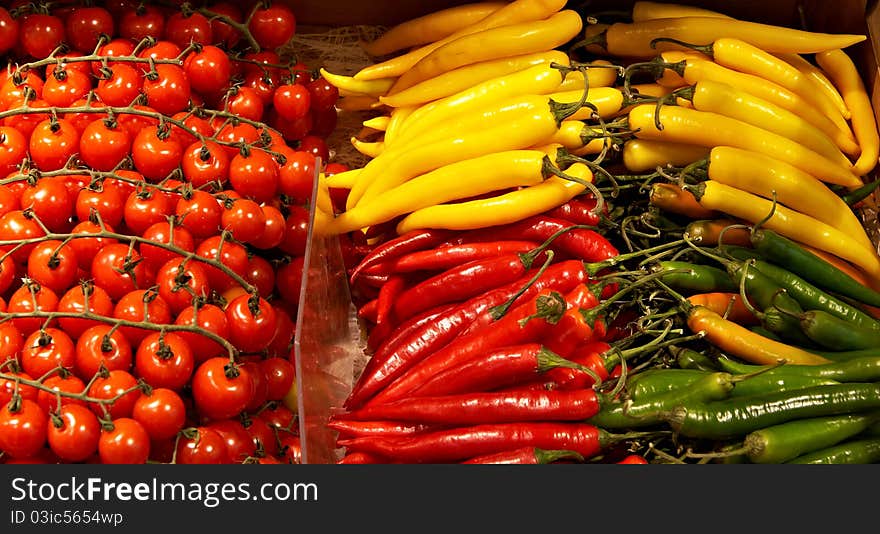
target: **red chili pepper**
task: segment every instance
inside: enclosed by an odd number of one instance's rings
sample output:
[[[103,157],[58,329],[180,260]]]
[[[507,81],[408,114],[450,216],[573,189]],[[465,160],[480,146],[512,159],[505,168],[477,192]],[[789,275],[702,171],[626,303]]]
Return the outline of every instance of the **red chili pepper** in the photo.
[[[375,264],[395,258],[414,251],[428,249],[446,241],[456,234],[447,230],[433,229],[425,229],[412,231],[383,243],[375,248],[354,269],[350,277],[350,281],[353,285],[363,270]]]
[[[532,241],[514,240],[516,241],[500,241],[480,243],[470,243],[447,246],[442,245],[432,249],[413,252],[384,262],[378,263],[366,268],[361,272],[373,274],[386,274],[410,272],[426,270],[443,271],[471,261],[492,258],[507,254],[527,253],[540,245]]]
[[[459,365],[437,374],[409,394],[413,397],[433,396],[496,390],[531,381],[555,368],[577,367],[578,365],[549,351],[538,344],[532,343],[522,345],[506,346],[502,348],[486,352]]]
[[[356,421],[348,419],[341,419],[334,417],[327,423],[327,427],[338,432],[340,439],[371,436],[374,437],[400,437],[422,432],[430,428],[428,425],[409,424],[393,421]]]
[[[369,301],[358,309],[358,317],[375,325],[377,321],[378,305],[378,298]]]
[[[346,455],[335,463],[340,464],[385,464],[390,462],[381,456],[364,452],[353,452]]]
[[[377,309],[375,325],[368,338],[368,347],[373,350],[386,338],[396,325],[397,321],[393,312],[396,299],[399,297],[406,287],[407,281],[404,277],[400,276],[394,275],[380,289],[377,301]],[[428,306],[419,311],[432,307]]]
[[[442,314],[448,312],[457,305],[453,304],[446,304],[426,311],[405,321],[396,327],[391,333],[373,352],[373,354],[362,371],[362,374],[372,374],[378,367],[381,362],[385,360],[385,355],[398,348],[403,341],[417,329],[421,328],[433,321]]]
[[[434,320],[415,330],[394,350],[387,352],[377,364],[374,373],[362,374],[343,406],[348,409],[357,408],[421,360],[444,347],[472,322],[483,315],[495,316],[496,306],[506,306],[512,302],[518,302],[530,299],[540,291],[547,289],[567,291],[585,280],[586,275],[581,261],[571,260],[549,266],[533,280],[529,277],[477,296],[437,316]]]
[[[463,301],[500,286],[520,279],[532,266],[535,258],[540,259],[540,255],[536,257],[516,254],[508,254],[500,256],[469,262],[452,268],[412,286],[402,293],[394,304],[394,315],[399,318],[407,318],[425,309],[445,303]]]
[[[478,456],[462,462],[462,464],[502,464],[506,465],[523,464],[531,465],[546,464],[550,464],[562,460],[573,460],[576,462],[585,462],[583,456],[576,452],[568,450],[548,450],[532,447],[522,447],[520,448],[487,455]]]
[[[570,360],[589,369],[603,382],[608,379],[609,373],[606,367],[606,355],[612,350],[610,345],[601,341],[591,341],[578,347],[571,353]],[[577,389],[593,386],[596,382],[594,377],[587,373],[574,369],[560,369],[551,370],[547,375],[548,379],[561,389]]]
[[[515,307],[489,327],[474,331],[470,335],[460,336],[446,346],[423,359],[377,394],[369,403],[388,402],[402,398],[437,374],[477,356],[485,351],[504,346],[530,342],[540,339],[549,328],[559,320],[566,307],[564,297],[555,289],[544,289],[524,303]]]
[[[548,217],[564,220],[574,224],[583,225],[598,226],[600,222],[600,215],[594,212],[597,204],[595,197],[590,196],[577,197],[562,205],[549,211],[544,214]]]
[[[552,450],[570,450],[582,455],[586,459],[592,458],[613,443],[636,436],[636,434],[613,435],[595,426],[586,423],[530,422],[479,425],[432,431],[410,437],[392,438],[374,438],[366,437],[340,441],[340,445],[349,450],[373,453],[406,463],[433,463],[458,462],[478,456],[497,453],[521,447],[533,447]]]
[[[543,242],[560,232],[573,225],[568,221],[543,215],[536,215],[515,223],[471,231],[458,238],[461,242],[476,242],[512,239],[522,239]],[[598,262],[618,255],[618,250],[601,234],[593,230],[585,228],[576,228],[568,231],[559,236],[554,243],[554,248],[567,254],[574,258],[589,262]]]
[[[587,321],[581,310],[594,308],[599,302],[591,287],[586,284],[581,284],[566,297],[568,307],[559,321],[547,332],[542,341],[549,350],[563,357],[567,357],[571,354],[575,347],[590,340],[593,336],[593,327]]]
[[[599,412],[602,401],[599,395],[592,389],[563,391],[489,392],[464,393],[453,395],[405,398],[392,402],[366,406],[343,417],[361,421],[388,420],[451,426],[502,423],[552,421],[580,421],[588,419]]]
[[[387,283],[390,279],[390,275],[373,275],[361,274],[358,278],[356,282],[360,287],[365,286],[378,289]]]

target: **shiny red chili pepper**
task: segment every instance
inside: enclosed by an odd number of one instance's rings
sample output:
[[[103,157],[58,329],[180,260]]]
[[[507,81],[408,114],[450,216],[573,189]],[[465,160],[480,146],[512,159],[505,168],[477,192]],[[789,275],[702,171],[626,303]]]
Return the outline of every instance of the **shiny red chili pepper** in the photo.
[[[398,437],[410,435],[427,430],[432,427],[426,425],[402,423],[395,421],[358,421],[347,419],[341,419],[333,417],[327,424],[328,428],[337,431],[341,439],[370,436],[375,437]]]
[[[570,355],[570,360],[589,369],[604,382],[608,378],[609,373],[606,367],[606,355],[612,351],[611,346],[603,341],[590,341],[577,347]],[[587,373],[574,369],[552,369],[546,377],[561,389],[578,389],[592,386],[596,383],[594,377]]]
[[[359,318],[369,322],[375,325],[377,321],[378,305],[378,298],[369,301],[363,305],[359,308],[357,314]]]
[[[451,426],[502,423],[552,421],[579,421],[588,419],[599,412],[602,402],[601,397],[592,389],[562,391],[482,392],[426,397],[410,397],[382,404],[368,405],[342,417],[363,421],[387,420]]]
[[[368,338],[368,347],[372,350],[376,348],[389,334],[398,322],[393,312],[396,300],[404,291],[408,281],[403,277],[398,275],[394,275],[380,288],[377,300],[377,309],[375,325]],[[418,311],[422,311],[433,306],[427,306]]]
[[[511,224],[485,228],[468,232],[458,237],[453,243],[460,242],[475,242],[514,239],[522,239],[543,242],[573,225],[568,221],[543,215],[536,215]],[[565,253],[574,258],[589,262],[598,262],[618,255],[618,250],[601,234],[593,230],[585,228],[576,228],[564,233],[557,238],[553,245],[555,249]]]
[[[393,312],[396,318],[407,318],[425,309],[449,302],[463,301],[500,286],[520,279],[532,266],[536,259],[540,265],[543,260],[540,254],[536,256],[525,254],[507,254],[501,256],[473,261],[454,267],[414,285],[401,293],[394,304]]]
[[[560,319],[545,335],[542,341],[549,350],[563,357],[568,357],[577,346],[590,340],[593,336],[593,327],[588,322],[581,310],[594,308],[599,302],[591,287],[586,284],[581,284],[566,297],[568,307]]]
[[[583,423],[540,422],[510,423],[479,425],[432,431],[408,437],[392,438],[377,438],[365,437],[339,441],[348,450],[372,453],[407,463],[433,463],[458,462],[478,456],[497,453],[521,447],[534,447],[552,450],[570,450],[582,455],[586,459],[595,457],[606,447],[624,437],[610,434],[595,426]]]
[[[427,250],[421,250],[366,267],[362,272],[372,274],[384,274],[401,273],[428,270],[440,271],[452,268],[471,261],[492,258],[507,254],[527,253],[540,245],[536,242],[519,240],[478,243],[467,243],[458,245],[440,246]]]
[[[594,197],[589,196],[587,197],[577,197],[564,204],[545,213],[546,216],[567,221],[574,224],[583,225],[598,226],[600,219],[600,215],[594,212],[597,204]]]
[[[433,396],[496,390],[532,381],[551,370],[558,368],[577,367],[578,364],[562,358],[536,343],[506,346],[499,349],[486,352],[461,364],[439,373],[411,392],[410,397]]]
[[[440,244],[456,234],[447,230],[433,229],[425,229],[412,231],[385,242],[373,249],[355,268],[350,277],[351,284],[360,276],[362,271],[372,265],[398,257],[417,250],[424,250]]]
[[[378,368],[379,364],[385,360],[385,355],[398,348],[403,341],[417,329],[424,327],[426,324],[433,321],[442,314],[451,311],[457,304],[446,304],[426,311],[411,318],[397,326],[392,332],[379,346],[374,349],[372,357],[370,358],[362,371],[362,374],[372,374]]]
[[[402,398],[433,376],[443,371],[477,356],[484,351],[508,345],[530,342],[540,339],[551,326],[556,323],[564,312],[566,306],[564,298],[557,288],[541,290],[527,301],[513,308],[491,326],[477,330],[465,336],[460,336],[443,348],[426,357],[414,365],[386,387],[377,393],[369,403],[383,403]]]
[[[549,289],[565,292],[587,279],[581,261],[570,260],[549,266],[533,280],[532,273],[515,282],[470,299],[437,316],[433,320],[416,329],[400,343],[396,349],[384,354],[372,373],[363,373],[342,406],[350,410],[357,408],[424,358],[441,349],[458,336],[468,325],[484,315],[496,317],[497,306],[506,306],[512,302],[523,302],[531,300],[538,292]]]
[[[529,465],[550,464],[562,460],[571,460],[575,462],[584,462],[583,456],[576,452],[567,450],[548,450],[532,447],[522,447],[520,448],[487,455],[478,456],[462,462],[462,464],[493,464],[516,465],[522,464]]]

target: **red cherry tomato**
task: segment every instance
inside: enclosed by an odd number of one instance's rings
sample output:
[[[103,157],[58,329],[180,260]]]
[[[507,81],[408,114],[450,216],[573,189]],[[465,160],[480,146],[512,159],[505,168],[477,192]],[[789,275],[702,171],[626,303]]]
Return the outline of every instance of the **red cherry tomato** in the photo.
[[[47,439],[50,450],[62,460],[69,462],[81,462],[93,455],[98,450],[98,444],[101,434],[101,426],[96,416],[86,407],[79,405],[65,405],[57,412],[57,419],[50,420],[47,427]]]
[[[232,419],[221,420],[210,422],[206,426],[220,434],[226,444],[227,454],[227,458],[226,463],[240,464],[246,459],[254,456],[256,452],[256,448],[252,439],[240,421]]]
[[[192,89],[199,93],[208,94],[215,94],[225,89],[230,84],[231,68],[231,62],[226,52],[216,46],[206,45],[199,50],[188,55],[184,62],[183,67]]]
[[[26,458],[35,454],[46,444],[48,417],[45,411],[34,401],[23,399],[16,407],[11,402],[0,408],[0,449],[14,458]]]
[[[95,315],[107,317],[112,316],[114,304],[109,294],[101,287],[96,285],[91,281],[84,281],[69,289],[61,297],[57,306],[57,311],[69,314],[80,314],[87,311]],[[58,325],[74,339],[78,339],[89,329],[98,325],[107,325],[95,320],[75,316],[58,318]]]
[[[119,329],[113,330],[111,325],[99,324],[89,328],[80,336],[76,343],[74,367],[76,376],[84,380],[89,380],[96,375],[102,366],[109,371],[116,370],[129,371],[133,361],[132,348],[129,342]]]
[[[182,170],[184,178],[196,188],[200,188],[210,183],[215,183],[221,187],[228,181],[230,159],[227,151],[220,145],[213,141],[207,140],[203,141],[194,141],[185,149],[182,159]]]
[[[204,191],[196,190],[187,198],[183,197],[177,202],[175,213],[181,218],[181,225],[188,229],[195,238],[204,238],[216,234],[220,227],[223,208],[214,196]]]
[[[191,437],[185,432],[178,442],[176,460],[180,464],[222,464],[227,462],[229,458],[226,442],[220,433],[206,426],[202,426],[195,429],[195,435]]]
[[[7,307],[7,313],[26,314],[36,312],[52,312],[57,310],[59,299],[56,293],[50,289],[29,281],[20,287],[10,296]],[[28,336],[32,333],[39,330],[45,322],[44,318],[32,317],[21,317],[9,321],[19,331],[22,336]]]
[[[191,252],[195,251],[194,239],[191,233],[185,228],[176,224],[172,227],[171,223],[165,222],[155,222],[143,231],[142,237],[146,240],[157,243],[172,245],[183,252]],[[173,259],[181,257],[180,253],[153,245],[143,243],[140,247],[140,252],[148,268],[157,271],[164,264]]]
[[[92,82],[89,75],[79,70],[69,69],[57,69],[56,69],[47,74],[47,79],[44,85],[41,95],[42,99],[51,106],[66,107],[70,106],[80,98],[85,96],[92,88]]]
[[[161,266],[156,274],[156,283],[160,296],[168,305],[173,315],[178,314],[184,309],[192,305],[194,298],[199,297],[207,298],[212,290],[204,264],[194,260],[186,260],[182,258],[176,258],[170,260]]]
[[[59,329],[50,327],[31,333],[25,340],[20,357],[20,362],[24,371],[34,377],[40,377],[60,367],[70,370],[74,369],[75,349],[73,341],[67,333]]]
[[[180,12],[176,12],[166,19],[164,37],[182,48],[188,46],[191,42],[196,44],[207,45],[212,44],[213,40],[212,29],[211,24],[206,17],[198,13],[193,13],[186,16]]]
[[[61,392],[70,394],[81,395],[85,390],[85,382],[75,375],[71,374],[64,376],[60,374],[56,374],[46,379],[43,383],[44,389],[40,390],[36,399],[37,403],[48,413],[56,412],[59,405],[59,398],[61,406],[78,405],[85,407],[86,403],[83,400],[65,395],[60,395]]]
[[[23,209],[31,209],[36,217],[50,230],[54,232],[65,232],[70,229],[75,197],[72,196],[62,180],[49,178],[41,178],[35,184],[26,188],[21,194],[20,205]]]
[[[187,342],[177,334],[172,332],[155,332],[142,339],[135,355],[135,373],[150,385],[159,388],[165,388],[177,391],[189,382],[194,369],[195,361],[192,351]]]
[[[139,253],[128,244],[122,243],[114,243],[104,247],[94,257],[91,268],[91,274],[96,284],[104,288],[113,299],[119,299],[126,294],[139,288],[139,284],[143,283],[145,275],[145,270]]]
[[[115,23],[112,14],[106,9],[102,7],[75,7],[65,21],[66,39],[74,49],[89,52],[95,49],[101,36],[113,36],[115,32]]]
[[[118,300],[114,308],[113,317],[131,322],[147,322],[155,324],[170,324],[173,318],[170,307],[154,288],[149,290],[137,290],[128,293]],[[151,331],[142,328],[131,326],[124,326],[119,328],[125,337],[133,346],[137,346]]]
[[[64,119],[47,119],[36,125],[29,140],[29,151],[31,160],[37,168],[43,171],[51,171],[61,169],[79,150],[80,135],[74,126],[68,121]]]
[[[284,216],[279,209],[270,205],[262,205],[261,208],[265,218],[265,226],[262,235],[255,239],[250,241],[249,244],[258,249],[270,249],[278,246],[284,238],[285,220]]]
[[[159,8],[148,4],[139,2],[137,8],[125,11],[120,20],[119,25],[119,33],[121,37],[128,39],[134,42],[138,42],[147,37],[151,37],[157,40],[161,39],[164,33],[165,25],[165,18]]]
[[[143,80],[141,74],[136,68],[124,63],[115,63],[110,68],[109,77],[99,79],[95,92],[104,104],[110,106],[123,107],[131,104],[141,93]]]
[[[21,20],[20,31],[21,44],[24,52],[34,58],[41,59],[50,55],[52,51],[59,47],[66,38],[64,24],[60,18],[52,15],[33,13],[22,16]]]
[[[164,132],[160,133],[158,129],[146,128],[139,131],[132,143],[131,157],[136,169],[148,179],[154,181],[159,181],[171,174],[182,162],[183,150],[178,141],[173,137]]]
[[[303,256],[305,253],[310,217],[309,211],[304,207],[300,205],[293,205],[289,207],[289,213],[286,219],[284,237],[283,241],[279,244],[279,248],[283,251],[293,256]]]
[[[85,164],[99,171],[109,171],[114,169],[130,152],[132,140],[128,132],[117,124],[102,120],[96,120],[91,123],[83,130],[80,141],[80,156]]]
[[[19,41],[19,21],[11,16],[7,9],[0,7],[0,54],[5,54],[11,50]]]
[[[287,120],[295,120],[305,116],[310,111],[311,103],[311,94],[305,86],[298,84],[286,84],[278,87],[273,94],[273,104],[276,111],[281,117]]]
[[[133,409],[132,418],[140,422],[152,440],[160,440],[174,437],[184,426],[186,418],[186,406],[178,393],[166,388],[154,388],[148,393],[144,393],[136,402]]]
[[[143,92],[147,99],[147,105],[166,115],[171,115],[185,109],[189,105],[191,86],[187,74],[182,67],[172,64],[156,64],[154,73],[148,73],[143,83]]]
[[[268,202],[274,197],[278,189],[280,167],[272,155],[261,149],[250,149],[247,154],[238,153],[230,162],[229,175],[229,183],[241,196],[260,202]]]
[[[316,166],[316,158],[312,153],[298,149],[285,163],[280,169],[279,187],[280,191],[298,203],[303,203],[311,201],[314,185]]]
[[[27,270],[28,276],[38,283],[53,290],[57,294],[64,292],[72,285],[76,278],[78,266],[77,259],[73,250],[62,241],[54,240],[46,240],[35,245],[28,257]]]
[[[212,304],[205,304],[198,307],[188,306],[179,313],[174,322],[175,325],[188,325],[196,327],[202,332],[211,333],[221,339],[227,339],[229,330],[227,317],[222,309]],[[197,364],[201,363],[211,358],[224,354],[225,348],[215,340],[201,333],[178,331],[178,335],[186,340],[191,348]]]
[[[100,417],[105,417],[103,405],[112,419],[131,416],[134,405],[142,393],[137,387],[138,383],[135,377],[127,371],[121,370],[113,370],[108,372],[106,377],[100,376],[94,380],[88,390],[87,395],[92,398],[106,401],[90,403],[89,408]]]
[[[290,8],[280,3],[275,3],[263,9],[257,9],[251,18],[248,27],[261,48],[270,49],[276,49],[287,43],[295,35],[296,25],[296,17]]]
[[[275,332],[276,324],[276,312],[269,302],[260,297],[253,297],[249,295],[242,295],[230,301],[226,309],[226,313],[230,329],[230,341],[243,352],[258,352],[268,347]]]
[[[195,371],[192,381],[192,392],[196,408],[204,416],[213,419],[228,419],[237,415],[244,411],[254,394],[253,381],[247,371],[240,366],[230,366],[228,357],[215,357],[205,361]]]
[[[235,240],[244,243],[251,243],[259,240],[264,233],[266,226],[266,214],[260,205],[251,199],[240,198],[229,201],[226,205],[221,218],[222,228],[230,232]]]
[[[121,417],[113,419],[112,430],[103,430],[98,442],[98,451],[101,464],[145,464],[150,455],[150,441],[149,436],[141,423],[128,417]]]

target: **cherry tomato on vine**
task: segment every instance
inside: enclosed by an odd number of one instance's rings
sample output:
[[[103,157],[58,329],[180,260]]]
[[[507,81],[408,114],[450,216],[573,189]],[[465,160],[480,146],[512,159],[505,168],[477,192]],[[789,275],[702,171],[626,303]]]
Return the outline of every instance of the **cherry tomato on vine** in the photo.
[[[173,212],[174,206],[171,199],[167,195],[154,191],[147,187],[142,190],[130,193],[124,204],[124,220],[127,227],[136,235],[143,235],[152,225],[162,223],[167,224],[167,217]]]
[[[113,299],[119,299],[126,294],[139,288],[139,284],[144,284],[145,271],[140,254],[136,249],[132,249],[128,243],[113,243],[102,248],[94,257],[91,267],[91,274],[96,284],[104,288]]]
[[[191,92],[191,85],[186,73],[182,67],[172,64],[158,64],[154,66],[155,72],[148,72],[142,86],[143,93],[146,97],[148,105],[164,115],[171,115],[185,109],[189,103]]]
[[[22,371],[17,372],[6,370],[4,373],[12,378],[0,378],[0,405],[5,406],[12,398],[14,393],[17,391],[21,398],[36,401],[40,392],[38,389],[33,386],[20,382],[16,383],[16,379],[33,381],[35,378]],[[11,338],[5,334],[14,328],[9,325],[0,327],[0,342],[4,342]],[[3,349],[0,349],[0,355],[7,349],[7,345],[2,345]],[[17,353],[23,344],[23,340],[19,342]],[[16,333],[19,339],[21,335]]]
[[[227,54],[221,49],[212,45],[205,45],[198,50],[188,55],[184,61],[183,67],[192,89],[199,93],[206,94],[215,94],[225,89],[229,84],[231,72],[231,62]]]
[[[106,407],[108,415],[112,418],[129,417],[137,400],[142,395],[136,378],[126,370],[111,370],[104,376],[98,376],[92,383],[87,392],[88,397],[106,402],[91,402],[88,407],[99,417],[104,417],[105,412],[102,406]]]
[[[183,252],[194,252],[195,248],[193,236],[187,229],[177,224],[172,227],[171,223],[167,221],[154,223],[142,232],[142,236],[145,240],[172,245]],[[181,257],[180,253],[157,246],[141,243],[140,252],[147,267],[157,271],[164,264],[173,259]]]
[[[116,63],[111,66],[107,77],[100,77],[95,92],[104,104],[109,106],[122,107],[129,106],[141,93],[143,80],[139,71],[133,66],[122,63]]]
[[[96,285],[91,281],[83,281],[69,289],[61,296],[57,306],[57,311],[69,314],[80,314],[87,312],[100,316],[111,317],[115,305],[109,294],[101,287]],[[58,325],[74,339],[78,339],[89,329],[103,324],[97,320],[74,317],[59,317]]]
[[[228,180],[230,159],[226,150],[214,141],[206,140],[204,141],[195,141],[184,150],[182,158],[182,169],[183,175],[196,189],[213,182],[222,187]]]
[[[73,239],[70,244],[76,254],[81,269],[87,270],[90,269],[92,261],[97,252],[113,241],[109,238],[103,237],[96,237],[94,238],[81,238]],[[82,220],[73,227],[70,232],[72,234],[98,234],[102,232],[102,228],[97,221],[93,221],[88,218]],[[109,231],[113,231],[113,226],[105,223],[105,228]]]
[[[285,357],[271,357],[259,362],[266,374],[269,387],[268,396],[268,401],[281,400],[288,392],[293,385],[295,380],[295,366]]]
[[[303,205],[293,205],[289,207],[289,213],[286,219],[284,237],[278,247],[283,251],[293,256],[303,256],[305,253],[310,217],[309,211]]]
[[[40,178],[33,186],[29,186],[22,191],[20,200],[22,209],[30,209],[39,220],[43,224],[52,232],[67,232],[71,226],[70,218],[73,214],[74,200],[63,181],[53,178]]]
[[[128,156],[131,148],[132,140],[128,131],[122,128],[115,121],[97,120],[91,123],[83,130],[80,140],[80,157],[87,166],[99,171],[110,171],[117,167],[124,158]]]
[[[119,190],[113,187],[103,187],[99,185],[97,189],[86,188],[79,191],[75,201],[75,213],[79,221],[88,221],[94,217],[110,227],[118,227],[124,217],[124,199],[120,197]]]
[[[115,32],[115,22],[111,13],[103,7],[80,7],[74,8],[65,21],[65,33],[67,41],[74,49],[89,52],[95,49],[101,36],[113,36]]]
[[[279,190],[296,202],[303,203],[310,201],[312,197],[316,167],[316,159],[314,155],[306,151],[296,150],[280,168],[279,185]]]
[[[5,54],[14,48],[19,41],[19,33],[20,25],[18,20],[12,17],[6,8],[0,7],[0,54]]]
[[[318,77],[305,85],[311,94],[311,107],[317,110],[329,110],[334,107],[339,97],[339,90],[322,77]]]
[[[178,141],[165,131],[160,132],[157,128],[146,128],[139,131],[132,143],[131,157],[136,169],[150,180],[157,181],[166,177],[180,165],[183,154],[183,150]]]
[[[56,294],[60,294],[68,289],[76,279],[77,275],[78,264],[75,251],[62,241],[56,240],[47,240],[36,244],[29,255],[27,265],[27,273],[30,278],[40,284],[53,290]]]
[[[278,189],[280,167],[274,157],[266,151],[258,149],[250,149],[245,153],[239,153],[230,161],[229,174],[229,183],[241,196],[260,202],[268,202],[274,197]]]
[[[32,281],[28,281],[20,286],[10,297],[7,306],[7,313],[24,314],[30,314],[36,312],[55,312],[59,302],[59,298],[55,292]],[[32,333],[40,329],[45,322],[45,318],[33,317],[20,317],[11,320],[12,325],[24,336],[28,336]]]
[[[281,266],[276,273],[276,288],[283,300],[294,303],[299,301],[301,283],[303,272],[304,260],[304,256],[297,256]]]
[[[208,276],[204,265],[198,261],[175,258],[162,265],[156,273],[156,284],[160,296],[168,305],[173,314],[178,314],[185,308],[192,305],[193,299],[200,297],[206,298],[210,293],[211,288]]]
[[[176,461],[180,464],[222,464],[228,461],[229,455],[224,438],[220,433],[206,426],[201,426],[191,430],[194,435],[190,438],[190,433],[185,431],[178,443],[177,448]]]
[[[71,106],[74,102],[88,94],[92,87],[92,81],[89,75],[79,70],[71,69],[56,69],[48,74],[41,95],[42,99],[52,106],[65,107]]]
[[[136,290],[128,293],[118,300],[113,312],[113,317],[130,322],[146,322],[156,324],[170,324],[173,318],[170,307],[154,288],[147,290]],[[151,331],[143,328],[132,326],[123,326],[119,328],[132,346],[137,346]]]
[[[207,238],[198,245],[195,252],[199,256],[219,262],[241,278],[246,277],[248,265],[248,255],[245,247],[220,235]],[[203,267],[211,288],[221,292],[237,283],[232,277],[216,267],[203,263]]]
[[[254,442],[240,421],[232,419],[226,419],[210,422],[205,426],[219,433],[225,442],[227,451],[227,458],[226,463],[240,464],[246,459],[255,455],[256,449]]]
[[[12,403],[7,404],[0,408],[0,449],[14,458],[26,458],[35,454],[46,444],[48,417],[46,413],[36,402],[23,398],[17,406]]]
[[[64,24],[60,18],[52,15],[36,13],[30,13],[21,17],[19,34],[24,52],[36,59],[41,59],[50,55],[66,39]]]
[[[213,334],[218,338],[226,339],[229,334],[228,320],[223,310],[214,304],[203,304],[197,308],[193,306],[186,307],[178,314],[174,322],[175,325],[187,325],[196,326],[203,332]],[[185,340],[191,348],[197,364],[201,363],[211,358],[224,354],[225,348],[220,343],[201,333],[180,331],[176,333]]]
[[[191,42],[203,45],[208,45],[213,42],[213,38],[211,24],[206,17],[198,13],[192,13],[187,16],[180,12],[176,12],[165,20],[165,25],[164,38],[176,44],[182,48],[188,46]]]
[[[49,113],[36,112],[31,113],[21,113],[11,115],[2,120],[2,124],[16,129],[28,139],[36,126],[36,125],[50,117]],[[39,98],[27,101],[24,98],[13,101],[7,110],[11,112],[26,107],[33,109],[42,109],[49,108],[50,104],[46,100]],[[77,124],[72,121],[71,122],[77,128]]]
[[[231,90],[222,99],[223,109],[236,116],[255,121],[261,121],[263,118],[265,107],[263,100],[256,90],[247,86],[238,86]]]
[[[266,214],[260,205],[255,201],[244,198],[240,198],[228,201],[222,213],[221,222],[222,228],[230,232],[234,239],[243,243],[252,243],[258,240],[264,234],[266,226]]]
[[[181,225],[188,229],[195,238],[205,238],[217,233],[221,224],[223,208],[214,196],[205,191],[194,190],[189,197],[183,196],[178,201],[174,213],[181,218]]]
[[[148,434],[140,422],[128,417],[113,418],[112,429],[104,429],[99,439],[98,450],[100,461],[104,464],[145,464],[150,455],[150,440]]]
[[[35,377],[40,377],[59,367],[72,370],[74,365],[75,351],[74,343],[67,333],[57,328],[50,327],[32,332],[25,340],[20,357],[20,362],[24,371]]]
[[[276,49],[287,43],[294,36],[296,29],[296,18],[291,8],[279,3],[275,3],[268,7],[256,10],[250,20],[248,28],[261,48],[270,49]]]
[[[79,150],[80,135],[72,123],[64,119],[46,119],[36,125],[29,139],[29,152],[31,160],[37,168],[43,171],[51,171],[63,168],[66,164]]]
[[[143,394],[136,402],[133,409],[132,418],[141,423],[152,440],[160,440],[174,437],[184,426],[186,419],[186,406],[178,393],[170,389],[164,388],[153,388],[150,392]]]
[[[98,443],[101,436],[101,426],[95,414],[85,407],[80,405],[63,405],[54,418],[49,420],[47,428],[47,440],[50,448],[59,458],[68,462],[80,462],[92,456],[98,449]]]
[[[301,139],[298,150],[312,154],[316,158],[320,158],[323,164],[328,161],[330,156],[329,149],[324,139],[316,135],[310,134]]]
[[[248,295],[240,295],[227,304],[226,313],[230,329],[230,341],[243,352],[258,352],[266,348],[272,340],[276,325],[276,312],[269,302],[261,297],[255,297]]]
[[[135,357],[135,373],[150,385],[159,388],[165,388],[177,391],[189,382],[194,368],[195,360],[191,349],[186,341],[174,332],[155,332],[146,336],[139,345]]]
[[[252,379],[254,392],[249,402],[245,408],[246,412],[251,413],[255,412],[263,406],[267,400],[268,386],[264,370],[255,361],[247,361],[242,364],[242,367],[247,369],[248,373]]]
[[[275,456],[279,451],[280,447],[274,430],[264,418],[259,414],[247,418],[243,423],[248,433],[253,440],[258,451],[262,451],[267,456]]]
[[[132,346],[119,329],[113,329],[111,325],[105,324],[99,324],[86,329],[76,342],[74,369],[77,376],[84,380],[90,380],[99,370],[102,366],[109,371],[116,370],[129,371],[133,362]]]
[[[164,34],[165,26],[165,18],[161,11],[156,7],[139,1],[137,8],[132,10],[127,10],[122,16],[119,22],[119,33],[121,37],[128,39],[134,42],[138,42],[147,37],[151,37],[157,40],[161,39]]]
[[[258,255],[252,255],[249,259],[244,278],[252,285],[256,287],[259,295],[264,298],[268,298],[273,294],[275,283],[275,270],[272,264],[266,259]]]
[[[311,94],[305,86],[298,84],[285,84],[277,87],[273,95],[273,104],[276,111],[281,117],[287,120],[295,120],[305,116],[310,111],[311,103]]]
[[[73,374],[67,374],[65,377],[60,374],[55,374],[47,378],[43,383],[44,389],[40,390],[35,401],[48,413],[57,411],[59,404],[59,398],[61,406],[74,405],[79,405],[85,407],[86,403],[82,400],[77,398],[58,394],[62,392],[77,395],[82,395],[85,391],[85,382]]]
[[[228,357],[215,357],[205,361],[196,370],[192,379],[192,392],[196,408],[200,414],[211,419],[228,419],[239,415],[246,407],[254,394],[253,381],[246,369],[242,369],[241,365],[231,366]]]

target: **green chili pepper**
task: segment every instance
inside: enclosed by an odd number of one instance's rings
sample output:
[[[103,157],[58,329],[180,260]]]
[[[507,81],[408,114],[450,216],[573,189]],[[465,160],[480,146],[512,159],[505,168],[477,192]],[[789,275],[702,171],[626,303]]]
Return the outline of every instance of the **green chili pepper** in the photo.
[[[803,455],[788,462],[790,464],[867,464],[880,462],[880,439],[867,439],[853,440],[824,449]]]
[[[662,416],[676,432],[685,437],[709,439],[732,439],[771,426],[798,419],[835,415],[880,409],[880,384],[870,383],[847,383],[815,386],[793,391],[773,392],[762,395],[730,398],[713,402],[695,403],[683,403]]]
[[[668,349],[672,355],[676,357],[676,362],[680,368],[685,369],[706,371],[708,372],[717,371],[718,367],[711,358],[700,352],[691,349],[674,346],[670,346]]]
[[[763,376],[789,375],[793,374],[818,378],[824,378],[841,382],[867,382],[880,381],[880,354],[873,356],[856,358],[846,361],[817,365],[784,364],[776,367],[762,366],[742,363],[726,357],[719,357],[717,361],[718,365],[722,370],[734,374],[752,374],[764,370]]]
[[[661,277],[662,281],[674,289],[681,291],[694,292],[726,292],[735,291],[737,287],[729,275],[721,269],[706,265],[676,261],[660,261],[655,264],[654,268],[655,272],[669,271],[686,269],[688,272],[672,272]]]
[[[824,311],[818,310],[809,310],[799,315],[802,330],[811,340],[827,349],[834,349],[840,351],[867,350],[880,347],[880,330],[861,327],[853,323]]]
[[[859,434],[869,427],[879,416],[875,413],[867,414],[848,414],[795,420],[761,429],[750,433],[743,440],[750,462],[763,464],[784,463],[806,454],[822,450],[840,443]]]
[[[826,291],[850,297],[859,302],[875,306],[880,306],[880,292],[866,287],[836,267],[803,248],[793,241],[770,230],[764,229],[758,229],[751,234],[751,240],[754,247],[766,260],[778,265],[784,266],[789,270]]]

